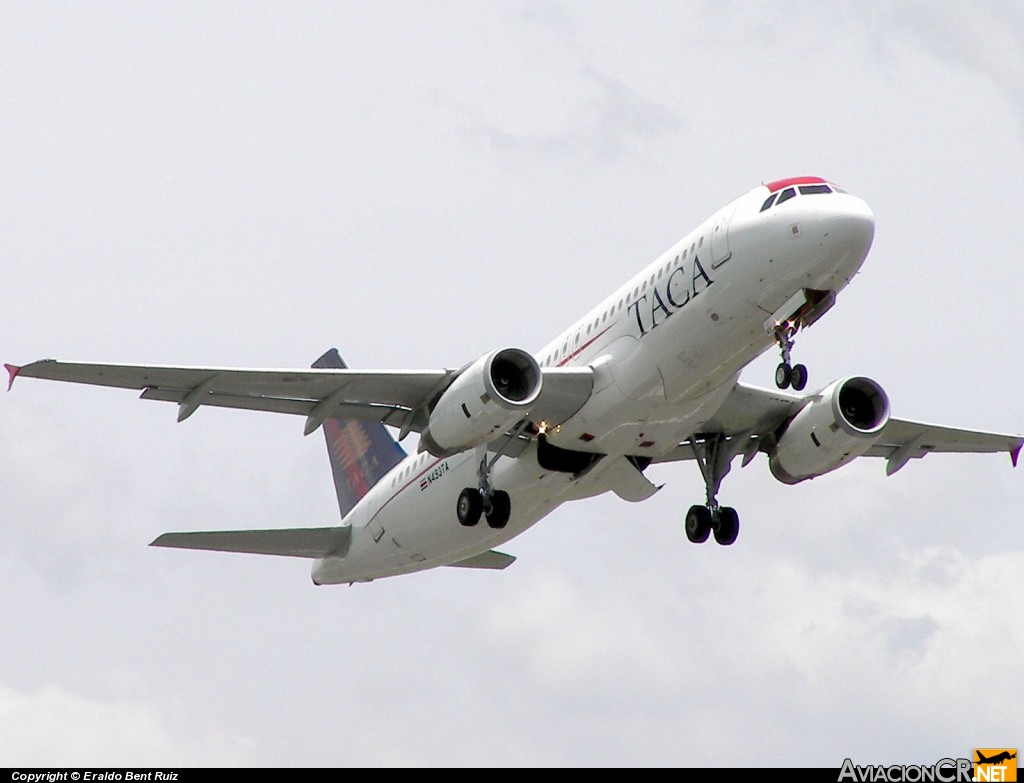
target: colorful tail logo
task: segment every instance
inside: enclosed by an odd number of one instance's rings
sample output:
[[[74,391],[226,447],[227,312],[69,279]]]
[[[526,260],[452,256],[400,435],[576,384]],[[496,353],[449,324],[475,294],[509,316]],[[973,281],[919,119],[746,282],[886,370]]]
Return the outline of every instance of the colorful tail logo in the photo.
[[[338,419],[326,419],[323,424],[341,517],[345,517],[362,497],[385,475],[407,455],[381,423]],[[312,368],[344,369],[348,367],[335,349],[331,349],[313,363]]]

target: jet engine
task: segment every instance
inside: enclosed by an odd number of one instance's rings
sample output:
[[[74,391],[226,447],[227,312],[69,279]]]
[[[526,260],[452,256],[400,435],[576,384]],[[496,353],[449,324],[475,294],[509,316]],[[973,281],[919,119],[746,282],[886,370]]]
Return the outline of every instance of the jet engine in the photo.
[[[792,484],[830,472],[864,454],[878,439],[891,416],[888,396],[878,383],[865,377],[853,377],[835,381],[813,397],[788,423],[778,437],[775,447],[769,451],[769,467],[776,479],[787,484]]]
[[[529,414],[530,408],[539,396],[542,386],[542,371],[533,356],[520,349],[508,348],[486,354],[461,372],[440,397],[431,412],[426,429],[421,434],[421,448],[436,456],[445,456],[483,444],[499,436]]]

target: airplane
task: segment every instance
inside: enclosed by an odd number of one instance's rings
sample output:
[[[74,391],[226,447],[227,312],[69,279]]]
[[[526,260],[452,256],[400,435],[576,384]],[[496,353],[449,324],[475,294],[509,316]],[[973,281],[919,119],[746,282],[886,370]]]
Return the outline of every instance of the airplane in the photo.
[[[1011,753],[1005,750],[990,758],[985,757],[981,752],[976,750],[977,759],[976,764],[990,764],[997,765],[1005,761],[1015,759],[1017,755],[1016,753]]]
[[[455,370],[349,370],[336,350],[328,351],[308,369],[247,369],[97,364],[44,360],[22,366],[8,365],[9,389],[18,376],[140,390],[142,399],[177,403],[179,423],[204,406],[304,415],[306,435],[324,429],[341,517],[340,525],[298,529],[176,532],[158,536],[152,546],[311,558],[315,585],[365,582],[442,566],[502,570],[516,559],[498,549],[564,503],[609,492],[631,503],[645,500],[660,489],[643,474],[652,463],[695,461],[705,484],[705,498],[686,512],[683,528],[690,542],[733,545],[739,532],[739,513],[718,501],[720,486],[738,456],[744,467],[763,452],[773,477],[788,485],[825,475],[862,456],[883,458],[888,476],[931,452],[1008,452],[1015,467],[1024,437],[927,424],[891,417],[889,396],[878,382],[863,376],[839,378],[806,395],[808,368],[792,360],[796,335],[827,313],[864,263],[874,237],[874,214],[863,200],[823,178],[803,176],[762,184],[724,206],[535,353],[512,346],[493,350]],[[741,370],[773,346],[781,352],[773,390],[740,383]],[[414,432],[420,436],[416,451],[408,455],[398,443]]]

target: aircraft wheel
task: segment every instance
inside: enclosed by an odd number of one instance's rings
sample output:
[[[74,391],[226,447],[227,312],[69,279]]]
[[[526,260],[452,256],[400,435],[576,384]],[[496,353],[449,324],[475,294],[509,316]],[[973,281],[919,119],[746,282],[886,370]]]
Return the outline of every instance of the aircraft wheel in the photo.
[[[711,530],[711,515],[710,511],[706,506],[694,505],[689,510],[685,518],[685,532],[690,542],[699,544],[705,542],[709,537]]]
[[[497,490],[492,493],[491,502],[491,510],[486,514],[487,523],[491,528],[500,529],[505,528],[510,518],[511,508],[511,501],[508,492]]]
[[[789,387],[792,379],[792,369],[786,362],[778,364],[775,375],[776,386],[781,389],[785,389]]]
[[[793,389],[797,391],[802,391],[806,386],[808,379],[808,372],[806,366],[802,364],[793,365],[791,372],[791,384]]]
[[[483,505],[481,495],[478,489],[466,487],[460,494],[457,503],[456,511],[460,524],[466,527],[470,527],[474,526],[478,523],[483,509]]]
[[[732,507],[723,507],[719,509],[718,524],[714,530],[715,541],[719,544],[725,546],[733,544],[737,540],[739,529],[739,520],[737,512]]]

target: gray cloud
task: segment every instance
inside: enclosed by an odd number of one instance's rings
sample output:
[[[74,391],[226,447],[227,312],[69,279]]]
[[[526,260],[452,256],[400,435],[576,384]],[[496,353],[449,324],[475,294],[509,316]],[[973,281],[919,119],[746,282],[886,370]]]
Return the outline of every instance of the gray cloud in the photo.
[[[0,359],[17,363],[43,358],[247,366],[301,366],[335,343],[355,367],[457,367],[499,344],[537,347],[731,198],[764,179],[808,173],[832,177],[870,202],[878,225],[871,257],[831,312],[797,340],[815,386],[848,374],[871,374],[889,390],[897,416],[1012,432],[1024,423],[1024,333],[1014,321],[1020,311],[1024,151],[1012,99],[1019,48],[1011,5],[975,3],[975,21],[937,7],[931,20],[915,4],[797,13],[774,4],[465,4],[306,4],[282,12],[240,4],[173,6],[157,11],[37,4],[0,7],[4,157],[0,193]],[[773,481],[761,457],[728,477],[721,499],[741,510],[743,529],[736,547],[690,546],[682,531],[683,514],[704,492],[693,465],[652,466],[662,492],[640,505],[605,497],[566,505],[505,547],[520,559],[501,574],[442,570],[350,588],[312,588],[306,562],[152,550],[145,544],[165,530],[326,525],[338,519],[321,438],[302,438],[301,419],[206,409],[176,426],[173,406],[136,400],[135,394],[21,380],[0,397],[0,751],[4,764],[559,765],[836,764],[932,761],[1024,725],[1022,594],[1021,477],[1004,456],[931,456],[886,479],[881,463],[864,461],[792,488]],[[777,356],[768,354],[744,371],[745,382],[770,386]],[[999,692],[1001,708],[993,711],[977,695]]]
[[[579,91],[575,92],[568,113],[567,127],[563,130],[547,133],[523,133],[504,128],[496,123],[478,119],[468,122],[472,132],[485,139],[496,150],[502,153],[539,161],[562,161],[581,166],[618,162],[629,156],[634,159],[652,159],[651,145],[686,126],[679,114],[663,104],[647,99],[624,83],[588,66],[578,74]]]
[[[984,77],[1003,93],[1019,113],[1024,105],[1024,8],[1017,2],[992,2],[968,5],[954,4],[936,5],[918,0],[903,0],[890,5],[891,25],[886,35],[890,49],[899,50],[904,36],[910,36],[944,64],[966,69]],[[1019,116],[1024,124],[1024,113]]]

